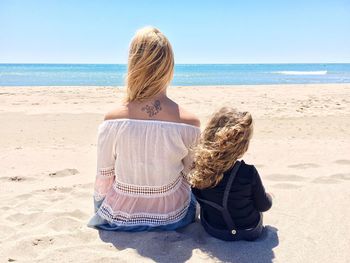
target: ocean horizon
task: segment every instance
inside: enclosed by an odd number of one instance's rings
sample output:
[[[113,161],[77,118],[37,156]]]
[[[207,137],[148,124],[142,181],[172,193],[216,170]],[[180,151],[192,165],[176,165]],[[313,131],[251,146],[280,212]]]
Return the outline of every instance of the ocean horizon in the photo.
[[[298,64],[292,64],[176,64],[172,86],[223,85],[252,85],[275,84],[306,84],[329,83],[350,83],[350,63]],[[127,64],[0,64],[0,86],[123,86],[127,69]]]

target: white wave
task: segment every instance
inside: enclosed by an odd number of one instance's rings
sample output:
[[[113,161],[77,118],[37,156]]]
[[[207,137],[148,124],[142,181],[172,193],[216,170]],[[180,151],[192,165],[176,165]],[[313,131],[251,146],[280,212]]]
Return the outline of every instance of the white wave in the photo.
[[[325,75],[327,74],[327,70],[323,70],[325,71],[278,71],[272,73],[287,75]]]
[[[3,73],[0,73],[0,76],[19,76],[30,75],[30,73],[26,73],[12,72],[7,72]]]

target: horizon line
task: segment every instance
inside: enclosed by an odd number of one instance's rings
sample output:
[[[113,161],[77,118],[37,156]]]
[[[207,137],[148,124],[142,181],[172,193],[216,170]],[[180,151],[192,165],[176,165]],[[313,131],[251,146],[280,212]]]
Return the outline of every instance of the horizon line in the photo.
[[[175,63],[175,65],[258,65],[279,64],[350,64],[350,60],[349,62],[270,62],[248,63]],[[12,63],[0,62],[0,65],[10,64],[11,65],[41,65],[45,64],[46,65],[127,65],[127,63],[84,63],[68,62],[62,63],[64,62],[52,62],[46,63],[48,62],[23,62],[25,63],[18,62]]]

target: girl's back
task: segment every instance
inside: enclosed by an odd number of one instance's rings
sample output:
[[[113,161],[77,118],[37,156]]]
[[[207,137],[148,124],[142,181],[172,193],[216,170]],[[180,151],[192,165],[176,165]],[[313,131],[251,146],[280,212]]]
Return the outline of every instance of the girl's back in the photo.
[[[229,212],[238,230],[251,228],[257,225],[260,219],[260,213],[268,210],[272,206],[271,198],[266,194],[259,175],[257,171],[253,165],[249,165],[242,161],[240,167],[232,184],[228,198],[228,206]],[[223,177],[219,184],[213,188],[199,189],[194,188],[192,189],[195,196],[218,204],[222,203],[225,188],[231,173],[232,168],[225,172]],[[201,204],[203,211],[203,215],[210,224],[220,229],[226,229],[227,226],[220,212],[212,207],[205,204]]]
[[[261,233],[263,228],[262,221],[262,212],[267,211],[272,205],[271,198],[265,191],[258,173],[253,165],[248,165],[243,161],[238,161],[244,154],[248,148],[253,129],[253,123],[251,115],[247,112],[239,112],[232,108],[227,107],[223,107],[212,116],[202,134],[199,143],[195,148],[195,158],[194,167],[189,177],[191,183],[193,188],[192,190],[201,206],[201,222],[206,231],[217,238],[230,241],[241,240],[255,240]]]

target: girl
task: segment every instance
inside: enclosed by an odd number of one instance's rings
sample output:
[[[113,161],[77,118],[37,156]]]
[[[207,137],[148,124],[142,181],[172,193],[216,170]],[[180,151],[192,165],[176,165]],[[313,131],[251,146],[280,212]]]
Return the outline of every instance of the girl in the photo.
[[[189,176],[189,180],[193,186],[192,190],[201,207],[200,217],[202,225],[207,232],[217,238],[228,241],[241,240],[254,240],[259,237],[263,229],[262,220],[262,212],[269,210],[272,204],[271,196],[265,192],[261,179],[255,167],[238,160],[247,151],[252,133],[253,129],[252,118],[249,112],[239,112],[232,108],[224,107],[214,114],[203,132],[199,143],[194,149],[195,158],[194,167]]]
[[[187,225],[194,221],[196,204],[191,195],[191,189],[185,177],[189,170],[192,160],[189,149],[198,139],[200,132],[198,118],[185,110],[167,96],[167,88],[173,76],[174,66],[174,58],[172,49],[169,41],[157,28],[147,27],[138,31],[131,42],[129,54],[126,96],[125,103],[106,114],[104,122],[100,125],[98,133],[97,156],[97,169],[94,198],[95,208],[95,213],[88,226],[106,230],[127,231],[162,230],[173,230]]]

